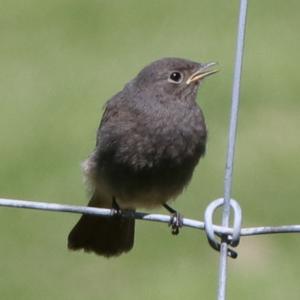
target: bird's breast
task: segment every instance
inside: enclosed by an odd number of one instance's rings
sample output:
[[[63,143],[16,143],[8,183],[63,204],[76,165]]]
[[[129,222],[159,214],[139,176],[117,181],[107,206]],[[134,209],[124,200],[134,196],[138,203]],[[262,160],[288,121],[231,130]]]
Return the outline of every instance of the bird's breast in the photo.
[[[90,159],[94,166],[91,173],[96,175],[93,181],[104,183],[121,202],[136,207],[135,203],[140,201],[142,206],[155,206],[163,203],[179,194],[191,179],[194,168],[205,151],[206,137],[206,129],[204,119],[200,109],[194,109],[190,111],[179,111],[175,114],[171,111],[166,112],[162,111],[139,114],[127,114],[124,122],[124,117],[115,119],[114,122],[107,121],[100,130],[99,143],[94,153]],[[148,201],[149,197],[154,199]]]

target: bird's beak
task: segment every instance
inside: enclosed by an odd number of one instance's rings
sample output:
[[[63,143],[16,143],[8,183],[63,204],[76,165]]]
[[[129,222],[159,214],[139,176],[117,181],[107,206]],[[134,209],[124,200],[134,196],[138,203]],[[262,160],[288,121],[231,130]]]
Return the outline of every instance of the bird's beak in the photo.
[[[212,67],[217,65],[217,63],[213,62],[209,63],[208,63],[201,66],[199,70],[198,70],[194,73],[187,79],[186,84],[189,84],[193,82],[198,81],[202,79],[219,71],[218,69],[211,69]]]

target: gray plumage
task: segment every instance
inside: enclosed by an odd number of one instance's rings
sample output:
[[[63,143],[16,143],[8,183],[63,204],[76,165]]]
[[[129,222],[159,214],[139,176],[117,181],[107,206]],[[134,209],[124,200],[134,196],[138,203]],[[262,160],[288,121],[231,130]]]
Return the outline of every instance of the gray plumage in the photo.
[[[93,193],[89,206],[112,208],[113,196],[121,209],[151,208],[160,206],[179,195],[188,183],[200,158],[205,152],[207,132],[203,114],[196,102],[196,98],[201,79],[217,71],[207,71],[207,65],[177,58],[165,58],[154,62],[147,66],[117,94],[108,101],[97,133],[96,148],[84,164],[84,170]],[[68,245],[70,249],[83,249],[87,251],[92,251],[105,256],[115,256],[130,250],[133,246],[134,234],[134,220],[122,219],[118,217],[108,219],[84,215],[70,233]]]

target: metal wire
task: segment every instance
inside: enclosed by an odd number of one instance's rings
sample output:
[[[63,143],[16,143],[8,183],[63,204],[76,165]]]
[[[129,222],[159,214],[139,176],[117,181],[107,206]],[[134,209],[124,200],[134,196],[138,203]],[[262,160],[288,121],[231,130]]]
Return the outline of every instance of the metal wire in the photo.
[[[104,217],[110,217],[114,215],[115,211],[111,209],[98,208],[72,205],[68,205],[53,203],[31,201],[0,198],[0,206],[25,209],[31,209],[43,211],[64,212],[82,214],[98,215]],[[258,227],[254,227],[242,228],[240,234],[242,236],[250,236],[267,234],[290,233],[300,233],[300,224],[295,225],[274,226]],[[124,218],[134,218],[139,220],[155,222],[169,223],[170,219],[170,215],[156,214],[151,214],[140,212],[132,213],[125,211],[121,213]],[[183,218],[183,226],[203,230],[205,230],[205,222],[186,218]],[[223,235],[233,235],[234,231],[232,228],[215,225],[212,226],[215,234],[222,236]]]
[[[236,48],[236,53],[234,75],[232,93],[232,100],[230,122],[228,140],[228,146],[224,182],[224,201],[222,219],[222,225],[228,227],[230,218],[230,203],[232,183],[233,168],[235,147],[239,104],[240,85],[242,66],[246,22],[247,8],[247,0],[240,0],[240,4],[238,28]],[[220,251],[219,273],[219,277],[217,299],[220,300],[225,300],[226,296],[227,266],[228,243],[228,239],[225,238],[221,244]]]
[[[220,251],[221,245],[217,237],[213,227],[213,217],[215,212],[217,208],[221,207],[224,203],[224,199],[222,197],[211,202],[208,206],[205,211],[204,219],[205,225],[205,229],[208,240],[213,249]],[[230,205],[233,210],[234,214],[233,231],[231,235],[225,235],[227,241],[231,246],[235,247],[239,244],[242,220],[242,212],[240,207],[237,201],[233,199],[230,199]],[[237,258],[237,253],[228,247],[227,255],[232,258]],[[224,239],[224,234],[220,237]]]

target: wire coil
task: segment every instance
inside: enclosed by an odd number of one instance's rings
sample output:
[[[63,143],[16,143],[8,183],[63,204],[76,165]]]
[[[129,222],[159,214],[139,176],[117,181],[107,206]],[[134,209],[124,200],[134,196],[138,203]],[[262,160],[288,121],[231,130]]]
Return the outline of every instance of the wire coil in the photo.
[[[218,208],[224,205],[224,198],[220,198],[213,201],[207,206],[204,216],[205,230],[209,243],[214,250],[220,251],[221,247],[221,243],[218,241],[213,224],[213,218],[214,214]],[[242,212],[240,206],[236,200],[230,198],[230,206],[233,210],[234,214],[233,228],[231,234],[223,234],[217,233],[218,237],[220,237],[222,242],[224,241],[233,247],[238,246],[240,240],[242,220]],[[228,247],[227,251],[227,255],[232,258],[236,258],[238,253]]]

